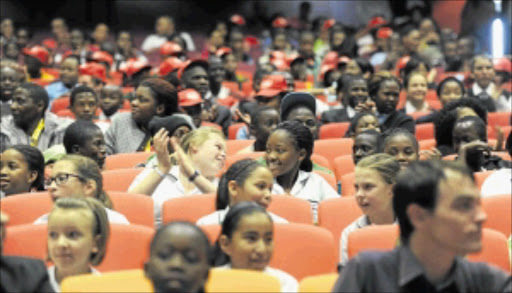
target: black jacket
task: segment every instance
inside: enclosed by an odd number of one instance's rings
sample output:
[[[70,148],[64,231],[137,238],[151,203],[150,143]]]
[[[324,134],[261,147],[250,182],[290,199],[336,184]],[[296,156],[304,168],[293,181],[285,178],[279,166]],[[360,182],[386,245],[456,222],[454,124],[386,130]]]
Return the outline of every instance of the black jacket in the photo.
[[[322,124],[332,123],[343,122],[349,122],[351,121],[345,108],[341,109],[333,109],[323,112],[320,119]]]
[[[0,292],[54,292],[49,280],[49,278],[45,264],[41,260],[12,256],[0,256]]]
[[[382,133],[383,132],[384,132],[388,130],[388,129],[397,128],[403,128],[407,130],[413,134],[415,134],[415,123],[414,119],[410,116],[405,114],[404,112],[397,110],[389,116],[387,118],[385,122],[380,125]]]

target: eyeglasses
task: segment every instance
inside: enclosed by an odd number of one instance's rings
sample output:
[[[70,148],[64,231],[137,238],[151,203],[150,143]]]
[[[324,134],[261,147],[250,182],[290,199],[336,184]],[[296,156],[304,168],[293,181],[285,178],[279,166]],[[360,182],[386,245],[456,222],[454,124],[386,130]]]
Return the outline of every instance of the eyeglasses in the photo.
[[[82,177],[78,175],[66,173],[61,173],[57,175],[58,176],[48,178],[45,180],[45,184],[46,186],[50,186],[51,185],[54,180],[58,186],[66,183],[69,179],[71,177],[75,177],[82,181],[86,180]]]

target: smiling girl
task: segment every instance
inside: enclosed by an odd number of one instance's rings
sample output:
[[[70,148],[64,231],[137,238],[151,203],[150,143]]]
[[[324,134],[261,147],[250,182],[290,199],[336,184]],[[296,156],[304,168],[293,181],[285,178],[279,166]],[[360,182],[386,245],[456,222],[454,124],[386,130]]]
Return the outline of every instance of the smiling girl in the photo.
[[[297,292],[298,287],[298,283],[292,276],[285,272],[268,266],[273,253],[274,228],[271,216],[267,213],[263,207],[253,202],[242,202],[231,207],[224,220],[222,225],[221,234],[215,246],[213,266],[219,266],[223,269],[244,269],[262,271],[278,278],[281,284],[281,292]]]
[[[48,242],[47,242],[49,258],[55,265],[48,268],[48,272],[51,284],[56,292],[60,292],[60,285],[63,279],[72,276],[91,273],[96,274],[100,273],[90,266],[98,266],[102,261],[105,255],[109,234],[109,226],[105,209],[100,202],[92,198],[61,198],[56,201],[50,214],[48,224]]]
[[[419,145],[414,135],[408,131],[400,128],[396,128],[384,133],[384,137],[382,147],[383,152],[392,156],[398,161],[400,165],[402,170],[407,168],[411,162],[419,160]]]
[[[319,202],[326,199],[339,197],[338,193],[319,175],[312,172],[313,164],[311,160],[311,155],[313,151],[313,137],[310,130],[300,122],[294,121],[286,121],[279,124],[277,128],[268,138],[265,159],[268,167],[274,177],[274,181],[272,190],[272,194],[290,194],[295,197],[310,201],[313,211],[314,221],[316,221],[316,211]]]
[[[26,145],[13,145],[0,154],[0,192],[3,196],[7,196],[34,191],[40,191],[44,190],[44,159],[42,154],[37,148]]]
[[[341,235],[340,246],[340,265],[345,265],[348,261],[348,236],[350,232],[371,225],[376,225],[389,224],[393,223],[395,218],[392,207],[393,188],[397,175],[400,170],[400,165],[394,158],[386,154],[376,154],[363,158],[357,165],[355,171],[355,188],[356,192],[355,196],[358,205],[364,214],[344,229]]]
[[[197,225],[223,224],[222,223],[231,206],[244,201],[252,201],[267,209],[272,199],[271,193],[273,182],[272,173],[265,166],[261,165],[258,161],[250,159],[244,159],[233,164],[220,179],[219,186],[217,192],[216,207],[217,211],[201,218],[197,221]],[[276,215],[269,213],[275,223],[288,223],[288,221]]]

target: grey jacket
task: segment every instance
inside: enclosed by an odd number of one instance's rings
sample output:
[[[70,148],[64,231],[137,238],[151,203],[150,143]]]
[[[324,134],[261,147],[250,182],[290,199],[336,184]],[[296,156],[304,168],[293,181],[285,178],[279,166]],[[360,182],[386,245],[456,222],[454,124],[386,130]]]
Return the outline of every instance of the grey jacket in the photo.
[[[66,129],[72,121],[60,118],[53,113],[47,112],[44,117],[45,121],[45,125],[38,141],[37,148],[42,152],[54,145],[63,143],[63,137]],[[19,144],[30,145],[30,136],[28,135],[20,128],[15,124],[12,116],[3,117],[0,126],[0,142],[2,148],[6,148],[12,145]]]

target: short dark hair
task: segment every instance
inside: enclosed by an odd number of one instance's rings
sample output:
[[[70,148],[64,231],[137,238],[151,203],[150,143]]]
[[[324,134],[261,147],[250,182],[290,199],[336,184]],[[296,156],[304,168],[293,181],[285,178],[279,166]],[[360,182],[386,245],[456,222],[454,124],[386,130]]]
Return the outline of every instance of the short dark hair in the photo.
[[[485,123],[482,119],[477,116],[465,116],[458,119],[456,121],[454,127],[454,129],[456,125],[460,123],[469,122],[473,124],[476,131],[478,135],[480,140],[486,142],[487,140],[487,128]]]
[[[445,84],[452,81],[457,83],[461,90],[462,96],[463,98],[465,95],[465,88],[463,83],[458,79],[455,77],[451,76],[442,80],[437,87],[436,92],[437,92],[437,96],[440,97],[442,90]]]
[[[361,76],[360,75],[344,74],[337,81],[336,93],[344,92],[345,93],[350,86],[354,81],[362,80],[366,83],[367,83],[365,79]]]
[[[97,101],[98,99],[96,92],[91,88],[87,86],[83,85],[73,88],[70,94],[70,106],[73,106],[76,100],[76,96],[79,94],[84,93],[90,93],[94,96]]]
[[[476,60],[480,58],[483,59],[488,60],[491,64],[492,65],[493,63],[491,57],[487,56],[489,55],[481,54],[477,54],[479,55],[475,55],[470,61],[470,71],[472,72],[474,71],[474,67]]]
[[[345,137],[349,137],[353,136],[356,132],[356,128],[358,123],[360,119],[366,116],[374,116],[378,121],[378,117],[374,113],[364,111],[366,112],[357,112],[355,116],[351,119],[349,127],[346,132]]]
[[[452,161],[431,160],[425,161],[417,161],[410,164],[406,171],[402,172],[398,175],[397,181],[393,189],[393,209],[400,228],[400,237],[403,244],[407,245],[414,228],[409,219],[407,213],[407,207],[411,204],[416,204],[430,211],[434,211],[437,203],[440,182],[447,179],[446,174],[446,170],[454,171],[469,177],[474,182],[474,178],[470,170],[460,163]]]
[[[154,252],[157,241],[161,238],[164,231],[175,226],[184,226],[189,228],[195,231],[204,247],[207,258],[209,261],[211,258],[212,252],[210,243],[208,238],[202,229],[201,229],[192,223],[183,221],[176,221],[169,223],[165,224],[158,228],[152,239],[150,243],[150,254]]]
[[[36,104],[40,102],[43,102],[43,110],[42,114],[43,116],[48,107],[49,101],[49,97],[47,91],[42,87],[36,84],[27,82],[24,82],[19,85],[19,87],[28,91],[29,93],[29,98],[31,98]]]
[[[376,142],[376,150],[378,153],[380,149],[383,142],[382,134],[374,129],[367,129],[365,130],[354,137],[354,139],[359,136],[362,135],[367,135],[375,138]]]
[[[378,79],[372,82],[370,82],[368,90],[369,94],[372,99],[375,99],[382,85],[383,84],[389,81],[397,83],[399,87],[399,91],[400,89],[401,91],[402,85],[399,79],[393,76],[389,76],[391,77],[387,77],[380,79]]]
[[[280,123],[274,131],[283,130],[287,132],[290,136],[294,142],[295,146],[298,150],[303,149],[306,151],[306,156],[299,166],[299,169],[305,171],[309,172],[312,170],[313,164],[311,160],[311,156],[313,152],[314,145],[314,141],[313,136],[309,128],[305,126],[301,123],[297,121],[285,121]]]
[[[421,58],[422,57],[415,56],[410,59],[406,64],[404,68],[400,70],[400,75],[402,78],[404,83],[404,87],[406,87],[407,88],[409,80],[409,78],[414,71],[422,64],[424,64],[427,71],[430,71],[430,66],[427,61]]]
[[[142,81],[139,86],[144,86],[150,88],[154,98],[158,105],[163,105],[165,109],[163,115],[167,116],[178,112],[178,97],[176,88],[170,83],[160,78],[149,78]]]
[[[66,153],[71,154],[75,153],[74,152],[72,147],[76,145],[80,146],[84,146],[86,142],[90,140],[94,134],[100,132],[101,134],[101,129],[94,123],[90,121],[82,120],[77,120],[68,126],[65,131],[63,139],[63,143],[66,150]]]
[[[415,136],[411,132],[404,128],[392,128],[382,134],[383,141],[382,142],[380,151],[383,152],[386,146],[390,141],[392,139],[397,136],[404,136],[408,138],[413,144],[416,149],[416,152],[419,152],[419,144]]]

